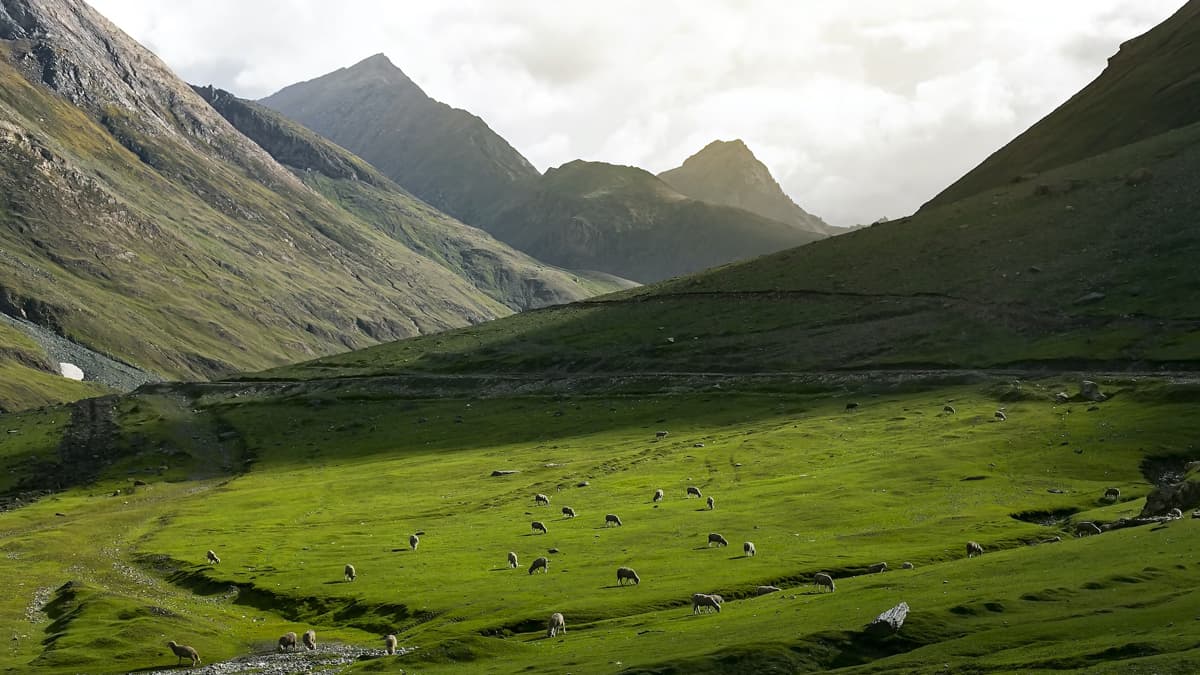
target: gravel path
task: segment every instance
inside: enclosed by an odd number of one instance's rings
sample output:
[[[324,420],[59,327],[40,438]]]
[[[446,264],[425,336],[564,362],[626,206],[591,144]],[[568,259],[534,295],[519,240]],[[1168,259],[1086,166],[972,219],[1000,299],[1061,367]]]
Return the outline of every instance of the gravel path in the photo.
[[[250,655],[212,664],[204,664],[196,668],[174,666],[156,670],[138,671],[152,675],[165,675],[183,672],[196,675],[289,675],[309,673],[333,674],[340,673],[347,665],[360,660],[379,658],[389,658],[382,649],[367,649],[334,643],[320,644],[315,652],[302,651],[283,653],[276,652]],[[397,654],[407,653],[416,648],[398,648]]]

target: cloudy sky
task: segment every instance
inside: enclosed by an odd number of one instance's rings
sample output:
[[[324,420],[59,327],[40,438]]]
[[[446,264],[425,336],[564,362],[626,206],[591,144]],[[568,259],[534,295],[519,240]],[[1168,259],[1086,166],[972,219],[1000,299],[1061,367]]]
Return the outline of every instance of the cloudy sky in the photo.
[[[1119,44],[1161,22],[1183,4],[1183,0],[677,0],[342,0],[90,0],[100,11],[156,53],[190,83],[215,85],[254,99],[382,52],[435,98],[478,114],[542,170],[577,158],[635,165],[657,172],[674,167],[711,140],[741,138],[765,162],[789,194],[806,209],[839,226],[906,215],[1098,75]]]

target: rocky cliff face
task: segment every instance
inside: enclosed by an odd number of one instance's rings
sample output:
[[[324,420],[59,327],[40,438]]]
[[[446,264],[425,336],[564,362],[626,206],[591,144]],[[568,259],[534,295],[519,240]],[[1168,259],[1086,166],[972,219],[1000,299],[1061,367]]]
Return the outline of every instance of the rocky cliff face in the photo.
[[[382,54],[307,82],[294,84],[260,101],[365,159],[401,186],[440,210],[474,226],[479,224],[490,207],[522,183],[536,179],[539,173],[525,158],[477,116],[434,100]]]
[[[799,229],[826,236],[838,232],[819,218],[803,210],[785,193],[766,167],[741,140],[714,141],[688,159],[679,167],[660,173],[659,177],[679,192],[695,199],[743,209],[767,218],[790,224]]]

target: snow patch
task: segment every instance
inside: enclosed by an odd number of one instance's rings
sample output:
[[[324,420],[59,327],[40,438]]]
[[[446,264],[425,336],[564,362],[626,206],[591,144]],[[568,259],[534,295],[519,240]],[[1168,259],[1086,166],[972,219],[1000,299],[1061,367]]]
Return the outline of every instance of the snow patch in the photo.
[[[72,380],[81,381],[84,379],[84,373],[81,368],[71,363],[61,362],[59,365],[60,372],[62,376]]]

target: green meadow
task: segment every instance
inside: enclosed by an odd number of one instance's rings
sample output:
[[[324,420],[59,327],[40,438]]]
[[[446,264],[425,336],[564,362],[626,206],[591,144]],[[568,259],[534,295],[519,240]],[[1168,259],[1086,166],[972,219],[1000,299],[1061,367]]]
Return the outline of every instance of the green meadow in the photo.
[[[5,672],[112,673],[173,666],[166,640],[194,645],[207,663],[272,649],[279,634],[315,628],[320,640],[380,649],[385,633],[413,651],[393,658],[371,652],[350,666],[349,672],[786,672],[843,668],[851,672],[977,672],[1077,668],[1106,672],[1193,672],[1200,667],[1200,598],[1195,591],[1200,520],[1072,537],[1076,521],[1108,522],[1140,513],[1156,467],[1178,466],[1196,455],[1195,384],[1130,378],[1103,382],[1110,401],[1055,404],[1053,393],[1078,388],[1073,378],[1022,381],[965,376],[953,383],[904,379],[814,382],[728,380],[668,388],[631,385],[568,395],[414,397],[382,383],[346,382],[337,387],[194,386],[149,390],[119,402],[105,467],[98,478],[0,515],[0,572],[11,582],[0,598],[0,621],[11,633],[0,657]],[[71,417],[63,408],[8,415],[0,448],[10,488],[55,448]],[[908,620],[895,636],[869,640],[860,629],[901,600],[912,608]],[[724,595],[723,611],[693,615],[689,597],[697,591]],[[567,634],[546,639],[546,619],[555,610],[566,616]],[[835,576],[837,592],[820,594],[810,579],[822,570]],[[641,584],[617,586],[616,567],[636,568]],[[715,498],[714,510],[684,493],[690,485]],[[538,555],[550,560],[548,573],[526,572]],[[709,532],[724,534],[731,546],[708,547]],[[970,539],[984,546],[983,557],[966,559]],[[1116,504],[1099,499],[1110,486],[1122,490]],[[776,585],[783,590],[757,598],[758,585]],[[604,527],[607,513],[620,515],[622,527]],[[347,562],[358,569],[355,582],[342,578]],[[220,555],[219,566],[204,563],[208,548]],[[864,573],[876,562],[889,563],[883,574]],[[521,566],[509,570],[507,552],[517,552]],[[744,556],[744,541],[754,541],[758,555]],[[536,493],[550,495],[550,506],[535,506]],[[532,520],[545,522],[548,534],[532,532]]]

